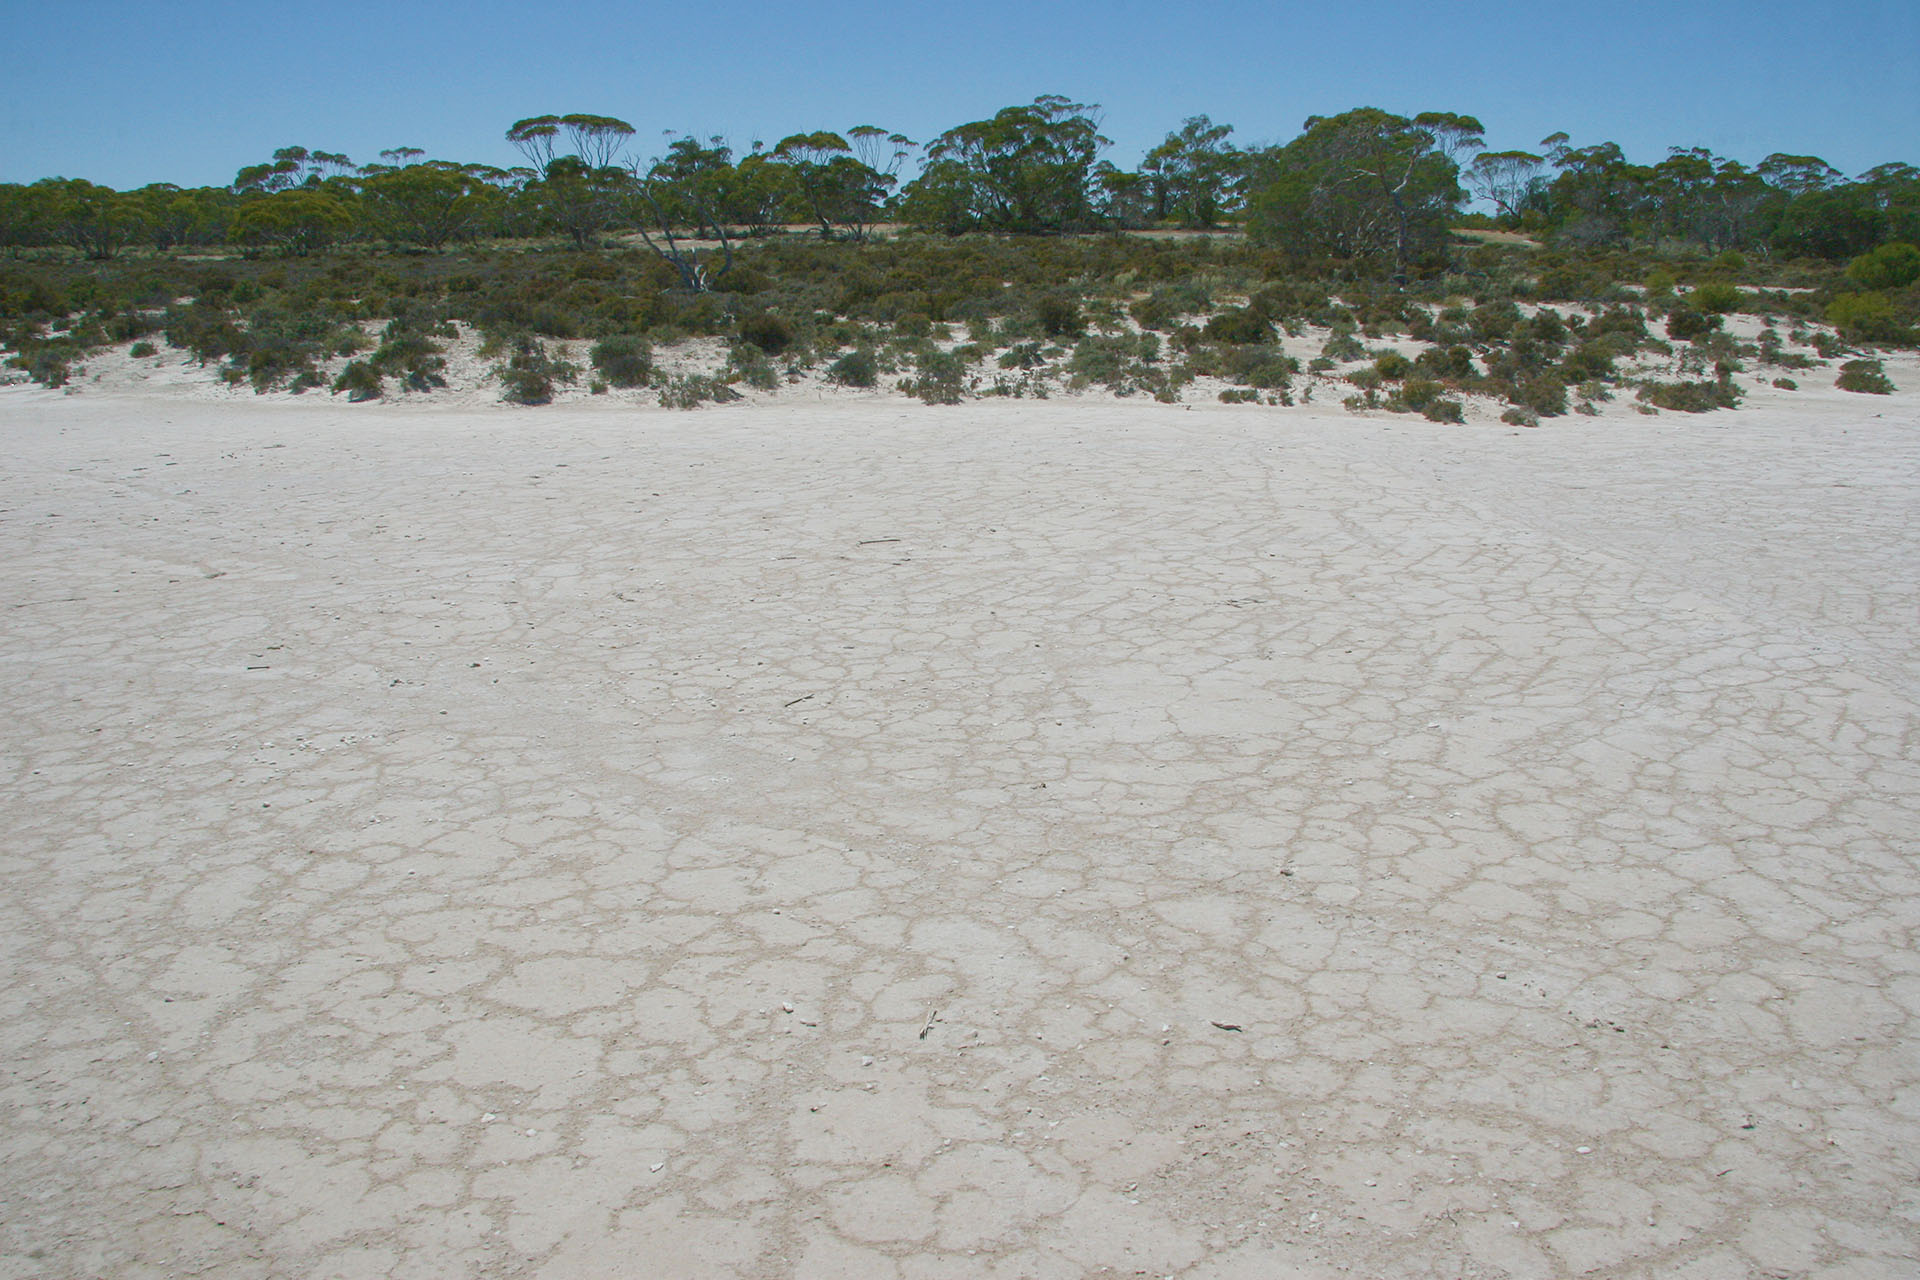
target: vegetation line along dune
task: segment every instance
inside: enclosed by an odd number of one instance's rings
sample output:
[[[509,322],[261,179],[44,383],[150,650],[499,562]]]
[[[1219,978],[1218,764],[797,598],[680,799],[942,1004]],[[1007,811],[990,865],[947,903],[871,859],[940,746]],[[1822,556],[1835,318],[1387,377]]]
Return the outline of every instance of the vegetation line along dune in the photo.
[[[165,363],[159,340],[229,385],[372,400],[465,385],[523,405],[594,393],[684,408],[797,386],[879,389],[939,403],[1084,391],[1273,404],[1312,400],[1456,421],[1487,415],[1527,424],[1624,396],[1645,412],[1734,408],[1755,385],[1791,391],[1808,375],[1863,394],[1892,392],[1883,351],[1920,342],[1920,168],[1888,162],[1850,180],[1816,157],[1775,154],[1753,166],[1680,146],[1656,165],[1631,164],[1616,145],[1548,136],[1538,152],[1486,150],[1479,120],[1445,111],[1405,117],[1366,107],[1311,120],[1285,145],[1236,147],[1231,127],[1195,116],[1127,171],[1104,159],[1098,108],[1050,94],[919,143],[877,126],[802,133],[737,154],[723,139],[680,136],[650,161],[630,158],[634,126],[608,115],[541,115],[517,121],[505,133],[527,162],[511,170],[439,159],[399,146],[370,164],[296,146],[241,169],[227,188],[114,190],[71,178],[0,187],[0,379],[69,387],[106,347]]]

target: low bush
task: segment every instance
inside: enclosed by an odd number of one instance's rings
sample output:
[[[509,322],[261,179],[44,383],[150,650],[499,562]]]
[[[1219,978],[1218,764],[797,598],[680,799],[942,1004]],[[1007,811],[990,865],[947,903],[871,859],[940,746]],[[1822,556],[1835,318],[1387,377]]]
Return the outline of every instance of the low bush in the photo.
[[[1084,331],[1085,323],[1078,301],[1061,295],[1047,295],[1038,299],[1034,308],[1037,321],[1042,332],[1048,337],[1057,338],[1075,336]]]
[[[573,364],[554,358],[539,339],[530,334],[511,341],[512,354],[506,364],[496,370],[504,386],[502,399],[506,402],[531,406],[551,403],[557,384],[573,382],[580,371]]]
[[[1274,335],[1273,323],[1264,315],[1251,309],[1230,309],[1211,317],[1204,326],[1202,332],[1208,341],[1237,344],[1258,344],[1270,341]]]
[[[331,389],[333,394],[348,393],[349,402],[357,403],[380,398],[383,393],[383,380],[379,371],[366,361],[356,360],[349,363],[334,380]]]
[[[1686,301],[1693,308],[1705,314],[1718,315],[1739,310],[1743,302],[1743,293],[1733,284],[1720,281],[1710,281],[1698,285],[1688,293]]]
[[[1665,382],[1651,380],[1640,384],[1637,399],[1658,409],[1691,413],[1707,412],[1722,408],[1736,408],[1739,402],[1739,393],[1729,379]]]
[[[739,337],[745,342],[749,343],[770,355],[777,355],[787,350],[795,341],[795,332],[791,324],[779,315],[768,313],[758,313],[741,317],[738,326]]]
[[[697,409],[703,403],[726,403],[739,400],[743,397],[724,378],[693,375],[671,378],[660,390],[659,401],[663,407],[684,410]]]
[[[622,333],[609,336],[595,344],[590,353],[590,363],[607,385],[628,388],[647,386],[654,376],[653,352],[648,342],[637,334]]]
[[[1845,270],[1846,277],[1865,290],[1878,291],[1903,288],[1920,280],[1920,247],[1904,242],[1891,242],[1880,246],[1852,260]]]
[[[843,386],[861,388],[870,388],[876,385],[878,374],[876,358],[870,349],[859,348],[842,354],[827,367],[826,375],[830,381]]]
[[[1879,292],[1840,294],[1826,309],[1825,318],[1848,340],[1854,342],[1899,342],[1909,336],[1905,327],[1900,323],[1891,299]]]
[[[1676,341],[1690,341],[1704,336],[1721,327],[1720,315],[1703,312],[1690,306],[1679,306],[1669,313],[1666,326],[1668,335]]]
[[[1882,363],[1874,359],[1854,359],[1844,363],[1835,384],[1840,389],[1857,393],[1887,395],[1895,391],[1896,387],[1886,375]]]
[[[966,365],[959,357],[937,349],[921,352],[916,361],[915,377],[901,382],[901,389],[930,405],[951,405],[961,403],[965,393]]]

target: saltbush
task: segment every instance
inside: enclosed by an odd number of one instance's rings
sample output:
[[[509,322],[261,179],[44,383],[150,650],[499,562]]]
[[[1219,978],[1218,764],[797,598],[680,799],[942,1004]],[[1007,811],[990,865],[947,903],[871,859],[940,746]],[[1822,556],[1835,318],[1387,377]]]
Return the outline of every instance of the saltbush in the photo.
[[[622,333],[608,336],[595,344],[590,353],[591,364],[606,383],[614,387],[631,388],[649,385],[654,373],[653,355],[650,345],[638,334]]]
[[[1840,389],[1852,392],[1882,395],[1890,394],[1897,389],[1886,375],[1881,361],[1873,359],[1854,359],[1844,363],[1835,384]]]
[[[862,388],[870,388],[876,385],[878,373],[876,358],[871,350],[860,348],[847,352],[836,359],[827,368],[826,375],[830,381],[843,386]]]

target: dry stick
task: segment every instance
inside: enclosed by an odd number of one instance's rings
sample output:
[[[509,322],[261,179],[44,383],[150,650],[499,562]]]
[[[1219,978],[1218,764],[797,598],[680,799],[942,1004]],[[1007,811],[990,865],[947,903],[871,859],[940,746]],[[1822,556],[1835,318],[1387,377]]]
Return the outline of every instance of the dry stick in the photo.
[[[817,693],[810,693],[797,698],[783,704],[783,709],[788,708],[815,697]]]
[[[918,1034],[918,1039],[925,1040],[928,1036],[935,1023],[939,1012],[937,1008],[930,1008],[924,1024]]]

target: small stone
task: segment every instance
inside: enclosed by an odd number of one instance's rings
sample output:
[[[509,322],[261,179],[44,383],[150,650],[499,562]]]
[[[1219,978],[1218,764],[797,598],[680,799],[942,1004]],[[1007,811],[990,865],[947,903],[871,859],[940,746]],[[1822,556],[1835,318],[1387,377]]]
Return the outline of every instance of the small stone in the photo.
[[[1592,1152],[1592,1148],[1588,1146],[1580,1146],[1575,1149],[1577,1154],[1589,1154]]]
[[[783,1002],[781,1006],[782,1011],[789,1014],[793,1013],[796,1010],[794,1004],[790,1002]]]

